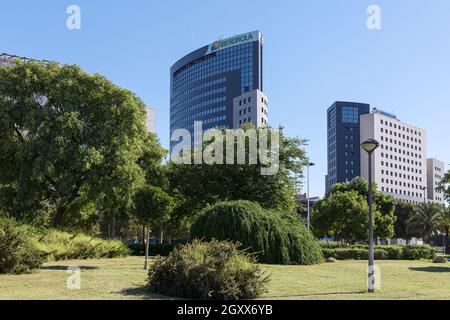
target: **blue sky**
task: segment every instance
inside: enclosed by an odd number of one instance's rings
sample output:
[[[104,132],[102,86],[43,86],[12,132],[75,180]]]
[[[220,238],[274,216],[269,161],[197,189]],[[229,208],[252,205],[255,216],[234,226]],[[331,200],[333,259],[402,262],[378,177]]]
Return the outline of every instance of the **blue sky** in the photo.
[[[167,148],[169,140],[169,67],[185,54],[218,38],[255,30],[263,31],[265,44],[265,59],[264,90],[270,101],[270,121],[273,126],[283,125],[288,135],[309,139],[308,153],[317,166],[311,170],[311,195],[322,195],[324,191],[324,176],[326,172],[326,109],[336,100],[365,102],[385,110],[396,113],[401,120],[428,129],[428,155],[441,159],[450,165],[450,143],[447,137],[450,113],[450,1],[446,0],[367,0],[219,1],[194,0],[184,1],[115,0],[27,1],[2,1],[0,8],[0,52],[79,65],[89,72],[100,72],[119,85],[128,88],[157,110],[157,130],[163,145]],[[66,25],[66,9],[71,3],[81,7],[81,30],[67,30]],[[366,27],[367,7],[374,4],[381,8],[382,30],[371,30]]]

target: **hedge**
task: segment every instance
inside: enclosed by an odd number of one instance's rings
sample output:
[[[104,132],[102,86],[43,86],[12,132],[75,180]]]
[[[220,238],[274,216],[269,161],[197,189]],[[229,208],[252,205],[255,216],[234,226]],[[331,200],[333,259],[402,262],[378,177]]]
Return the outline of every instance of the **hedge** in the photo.
[[[374,249],[374,256],[376,260],[410,260],[433,259],[436,255],[435,251],[430,246],[413,246],[409,247],[397,246],[376,246]],[[368,250],[367,246],[353,246],[348,248],[338,248],[332,249],[326,248],[322,248],[322,251],[325,257],[333,257],[339,260],[368,260]]]
[[[173,244],[166,243],[162,244],[149,244],[149,255],[152,256],[167,256],[174,250],[177,245]],[[128,244],[128,248],[130,249],[131,253],[131,255],[136,256],[143,256],[145,253],[145,246],[141,243],[137,243],[139,244]]]

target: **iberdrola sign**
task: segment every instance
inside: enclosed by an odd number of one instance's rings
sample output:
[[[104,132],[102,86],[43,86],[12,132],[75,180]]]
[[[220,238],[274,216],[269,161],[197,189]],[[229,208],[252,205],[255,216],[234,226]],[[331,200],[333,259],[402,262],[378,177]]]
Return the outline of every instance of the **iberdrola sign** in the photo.
[[[259,40],[260,36],[260,32],[250,32],[252,33],[248,33],[236,36],[222,40],[219,40],[214,42],[210,45],[206,54],[210,54],[210,53],[236,45],[248,42]]]

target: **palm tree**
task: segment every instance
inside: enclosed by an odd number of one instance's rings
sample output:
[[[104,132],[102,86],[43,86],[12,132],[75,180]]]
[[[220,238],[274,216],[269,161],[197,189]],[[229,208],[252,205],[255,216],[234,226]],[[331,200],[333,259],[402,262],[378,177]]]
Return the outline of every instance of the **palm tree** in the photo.
[[[443,215],[444,211],[444,206],[440,204],[428,202],[417,205],[412,216],[408,219],[407,224],[407,233],[413,236],[423,238],[425,242],[429,241],[431,236],[442,228]]]
[[[441,218],[441,226],[445,233],[445,241],[444,245],[445,251],[446,254],[450,254],[449,232],[450,228],[450,208],[445,208],[442,213]]]

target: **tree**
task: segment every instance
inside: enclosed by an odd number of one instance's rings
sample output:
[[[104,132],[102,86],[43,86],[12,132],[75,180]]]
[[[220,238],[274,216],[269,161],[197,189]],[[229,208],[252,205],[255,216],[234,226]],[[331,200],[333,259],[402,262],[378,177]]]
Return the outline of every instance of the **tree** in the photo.
[[[148,237],[149,239],[150,228],[154,229],[159,228],[159,243],[163,244],[164,228],[164,224],[169,221],[171,212],[173,207],[173,199],[165,192],[161,188],[147,185],[137,192],[134,198],[135,209],[135,213],[138,220],[143,226],[147,228],[146,237],[146,241],[145,256],[146,256],[144,268],[147,270],[148,265],[147,263],[149,246]]]
[[[236,200],[246,200],[256,202],[266,209],[274,209],[282,211],[294,211],[297,205],[295,199],[295,186],[303,177],[303,169],[308,161],[304,147],[307,141],[297,138],[289,138],[285,137],[281,128],[279,143],[279,171],[274,175],[261,175],[261,169],[264,165],[260,163],[254,165],[244,164],[196,164],[188,165],[171,163],[168,170],[170,189],[177,193],[180,200],[176,210],[176,216],[193,221],[198,212],[207,206],[221,201]],[[251,130],[252,126],[248,125],[242,128]],[[245,156],[248,160],[248,147]],[[235,150],[238,142],[234,140]],[[227,140],[224,136],[224,146]],[[226,148],[223,148],[225,154]]]
[[[408,219],[407,224],[407,233],[413,236],[423,238],[425,242],[428,242],[431,236],[439,230],[442,225],[443,214],[444,210],[444,206],[437,203],[428,202],[417,205],[412,216]]]
[[[450,207],[449,209],[448,207],[443,210],[441,218],[441,226],[444,231],[445,235],[445,241],[444,245],[445,251],[446,254],[450,254],[450,244],[449,240],[450,220]]]
[[[132,93],[116,86],[105,78],[97,74],[90,75],[84,72],[77,66],[61,66],[55,63],[17,62],[14,66],[7,68],[0,68],[0,165],[2,169],[0,173],[0,202],[10,214],[20,218],[41,210],[49,211],[53,226],[59,226],[81,207],[90,208],[91,213],[101,208],[128,208],[134,193],[144,182],[144,173],[137,162],[144,152],[146,135],[144,103]]]
[[[413,215],[415,206],[405,201],[401,201],[396,204],[395,211],[396,220],[394,224],[394,234],[396,238],[400,238],[409,241],[410,236],[407,232],[407,222],[409,218]]]
[[[325,235],[334,236],[341,240],[354,241],[368,241],[368,206],[367,201],[369,186],[368,182],[361,178],[356,178],[348,182],[336,184],[330,193],[322,200],[316,203],[313,212],[313,230],[317,236],[321,236]],[[374,232],[375,236],[385,239],[389,238],[393,235],[395,218],[394,214],[395,206],[395,199],[380,192],[376,191],[376,184],[372,185],[373,190],[374,208],[373,212],[374,226]]]
[[[445,199],[449,202],[450,202],[450,171],[448,171],[444,176],[438,185],[438,186],[437,190],[443,192],[444,194]]]
[[[354,242],[362,240],[368,240],[368,205],[366,200],[359,194],[355,191],[333,193],[333,194],[315,204],[312,216],[312,224],[314,233],[318,236],[332,236],[339,240],[345,240],[350,242]]]

